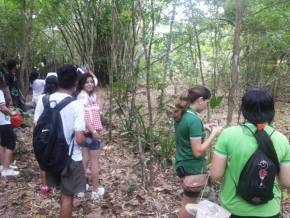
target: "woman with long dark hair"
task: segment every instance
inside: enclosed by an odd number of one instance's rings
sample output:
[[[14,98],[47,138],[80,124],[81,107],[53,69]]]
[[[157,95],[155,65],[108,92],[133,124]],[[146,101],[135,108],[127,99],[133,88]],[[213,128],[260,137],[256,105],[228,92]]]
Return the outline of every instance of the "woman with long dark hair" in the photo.
[[[45,80],[45,84],[44,89],[42,95],[40,95],[38,101],[42,101],[43,96],[48,95],[50,95],[57,91],[58,85],[57,77],[56,74],[50,75],[48,74]],[[49,187],[47,185],[46,179],[46,175],[45,171],[40,170],[40,183],[41,181],[40,189],[41,193],[46,194],[50,191]],[[34,119],[34,123],[36,124],[36,119]],[[38,107],[36,107],[36,110],[37,110]],[[36,112],[36,113],[40,113],[37,111]]]
[[[226,129],[222,132],[215,147],[215,151],[211,166],[211,175],[212,179],[216,180],[224,178],[221,190],[220,199],[221,205],[232,213],[231,218],[255,217],[256,218],[278,218],[280,212],[281,190],[279,184],[286,187],[290,188],[290,149],[288,140],[283,134],[276,130],[270,125],[274,118],[275,113],[273,96],[268,90],[261,88],[252,88],[247,91],[242,98],[241,110],[246,122],[242,125],[233,126]],[[271,198],[264,202],[258,203],[259,196],[252,198],[253,202],[246,199],[241,191],[240,184],[244,184],[248,180],[253,183],[256,177],[250,177],[250,172],[247,177],[242,176],[247,168],[249,162],[254,161],[253,157],[257,151],[262,151],[266,158],[257,164],[258,174],[258,184],[251,187],[263,187],[263,181],[266,176],[271,176],[272,172],[274,184],[270,194]],[[270,172],[270,163],[272,163],[274,170]],[[254,193],[250,189],[247,194]],[[277,179],[274,182],[275,174]],[[265,159],[272,160],[266,162]]]
[[[177,174],[182,180],[191,175],[196,175],[205,174],[207,170],[206,167],[205,152],[210,146],[213,140],[218,136],[222,129],[221,127],[214,127],[209,138],[205,139],[205,129],[202,121],[198,114],[204,111],[207,107],[211,95],[210,90],[203,86],[194,86],[187,90],[179,97],[173,117],[175,121],[176,147],[176,170]],[[182,201],[182,205],[180,210],[179,217],[182,218],[192,217],[185,209],[185,205],[188,203],[196,203],[200,194],[200,191],[189,191],[184,189]]]
[[[37,78],[39,77],[39,74],[35,68],[30,74],[29,78],[30,86],[32,89],[32,103],[33,107],[35,107],[44,89],[45,84],[45,80]]]
[[[85,145],[82,149],[84,169],[86,170],[87,178],[91,174],[92,185],[92,189],[91,199],[93,200],[99,198],[103,196],[105,192],[105,188],[99,185],[99,168],[100,170],[99,160],[101,141],[101,134],[102,126],[100,118],[100,109],[99,105],[97,101],[96,90],[96,85],[94,80],[94,76],[90,73],[85,73],[81,75],[79,80],[77,90],[78,94],[77,98],[82,101],[85,107],[85,121],[86,125],[85,140]],[[79,197],[83,196],[83,193],[79,193]],[[89,162],[90,164],[91,167],[89,167]]]

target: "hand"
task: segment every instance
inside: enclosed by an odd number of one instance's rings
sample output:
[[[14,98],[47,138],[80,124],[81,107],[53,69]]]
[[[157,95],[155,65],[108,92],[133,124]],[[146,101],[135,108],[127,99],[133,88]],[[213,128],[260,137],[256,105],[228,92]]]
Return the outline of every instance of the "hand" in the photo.
[[[98,140],[100,139],[100,133],[98,131],[94,130],[92,133],[93,139]]]
[[[215,123],[206,123],[208,124],[204,124],[204,128],[208,131],[211,132],[213,127],[216,127],[218,125]]]
[[[16,111],[12,111],[11,114],[11,116],[14,116],[18,114]]]
[[[217,126],[213,127],[211,132],[211,136],[214,138],[218,136],[219,136],[223,129],[224,128],[220,126]]]

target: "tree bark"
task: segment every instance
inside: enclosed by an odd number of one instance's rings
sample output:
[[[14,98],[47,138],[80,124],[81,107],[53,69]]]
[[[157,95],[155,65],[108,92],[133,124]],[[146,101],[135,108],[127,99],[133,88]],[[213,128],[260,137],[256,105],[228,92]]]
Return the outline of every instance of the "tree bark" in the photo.
[[[145,59],[146,65],[145,63],[146,77],[146,93],[147,97],[148,119],[148,125],[149,125],[148,129],[149,129],[148,134],[149,136],[146,142],[150,147],[150,158],[151,162],[149,166],[150,176],[149,181],[150,179],[149,184],[152,184],[153,180],[153,175],[152,164],[154,151],[152,150],[154,149],[153,144],[153,116],[151,100],[151,84],[150,80],[151,68],[151,56],[153,41],[155,33],[155,21],[154,4],[154,0],[150,0],[150,13],[151,25],[150,32],[149,41],[147,44],[146,39],[148,33],[146,31],[146,19],[144,14],[143,9],[141,9],[142,23],[143,23],[142,32],[142,41],[144,52]],[[139,1],[140,6],[141,4],[140,0]]]
[[[236,92],[238,88],[239,70],[240,47],[240,41],[242,22],[242,18],[244,11],[245,7],[242,2],[242,0],[236,0],[235,4],[236,6],[235,24],[234,39],[233,48],[233,52],[231,60],[231,78],[228,99],[228,108],[227,121],[227,125],[230,125],[232,121],[233,113],[235,108],[235,104]]]
[[[116,59],[115,42],[115,38],[116,12],[116,0],[112,0],[112,18],[111,29],[112,33],[111,38],[111,65],[109,75],[109,100],[109,124],[109,140],[112,140],[112,120],[113,96],[113,76],[116,70]]]
[[[130,110],[129,117],[130,121],[129,128],[132,129],[133,123],[136,119],[135,120],[136,114],[136,99],[137,83],[139,72],[139,63],[140,63],[139,59],[137,60],[136,69],[135,68],[135,49],[137,44],[137,40],[136,23],[137,25],[136,19],[137,17],[136,12],[136,8],[135,1],[133,1],[132,4],[132,31],[133,39],[132,43],[133,43],[131,51],[131,73],[132,77],[131,90],[131,94],[132,94]]]
[[[20,5],[20,12],[22,19],[21,25],[22,31],[22,44],[20,52],[20,88],[25,96],[27,95],[29,87],[28,83],[29,71],[28,72],[29,64],[28,66],[29,60],[29,55],[31,43],[32,30],[33,24],[34,3],[34,0],[30,0],[30,10],[28,19],[26,18],[25,11],[26,2],[25,0],[21,0]]]
[[[196,40],[197,50],[199,62],[199,68],[202,84],[204,87],[205,85],[205,81],[203,73],[202,62],[202,57],[200,45],[199,34],[197,30],[196,25],[194,25],[194,31]]]
[[[173,2],[173,8],[171,17],[170,22],[170,30],[168,34],[167,40],[166,51],[166,55],[164,63],[164,69],[162,83],[163,81],[164,85],[162,85],[160,97],[160,107],[163,108],[164,95],[164,91],[166,87],[166,83],[168,71],[168,69],[170,65],[170,58],[169,60],[170,55],[172,40],[172,36],[173,26],[175,18],[176,10],[177,1],[175,0]]]

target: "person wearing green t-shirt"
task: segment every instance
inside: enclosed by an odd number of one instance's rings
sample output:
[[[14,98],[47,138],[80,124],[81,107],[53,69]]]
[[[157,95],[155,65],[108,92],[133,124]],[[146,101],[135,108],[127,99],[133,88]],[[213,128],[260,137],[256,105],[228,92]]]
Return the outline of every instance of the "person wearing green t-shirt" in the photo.
[[[203,86],[195,86],[190,88],[179,97],[173,117],[175,121],[176,147],[176,171],[178,176],[183,180],[186,176],[202,174],[206,173],[205,160],[205,152],[212,142],[220,133],[222,129],[221,127],[213,127],[209,138],[205,139],[205,131],[203,123],[198,114],[205,110],[207,108],[208,102],[211,96],[210,90]],[[182,218],[193,217],[186,212],[185,205],[188,203],[196,203],[201,192],[192,192],[184,190],[181,208],[179,213],[179,217]]]
[[[220,204],[231,213],[231,218],[249,218],[253,217],[258,218],[278,218],[280,213],[281,191],[280,185],[290,188],[290,148],[288,140],[283,134],[278,131],[273,129],[270,124],[273,120],[275,112],[274,107],[274,101],[272,95],[268,90],[260,88],[255,88],[247,90],[242,99],[241,110],[246,122],[242,125],[234,126],[226,128],[221,134],[217,142],[211,166],[211,179],[218,180],[224,177],[221,190],[220,199]],[[267,155],[275,165],[277,173],[273,188],[273,199],[263,204],[255,205],[250,203],[237,194],[236,189],[242,170],[252,155],[258,147],[266,151]]]

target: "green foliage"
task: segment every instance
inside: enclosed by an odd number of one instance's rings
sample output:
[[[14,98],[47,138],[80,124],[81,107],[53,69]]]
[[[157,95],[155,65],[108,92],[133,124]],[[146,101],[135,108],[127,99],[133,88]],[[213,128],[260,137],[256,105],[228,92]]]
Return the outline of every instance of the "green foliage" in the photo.
[[[156,135],[156,139],[157,139],[159,146],[160,144],[160,148],[161,149],[157,150],[157,156],[161,162],[164,167],[167,167],[167,164],[171,162],[175,151],[175,137],[174,133],[168,131],[168,129],[162,129],[162,127],[159,131],[159,134]]]
[[[130,195],[131,194],[135,191],[136,187],[137,186],[133,183],[134,182],[128,181],[127,193]]]
[[[145,150],[150,149],[150,145],[148,144],[150,137],[149,132],[149,128],[145,123],[145,118],[147,118],[143,115],[142,114],[142,110],[143,106],[141,105],[137,106],[136,107],[136,115],[137,121],[139,128],[140,133],[144,140],[144,144],[143,145]]]
[[[224,96],[219,96],[213,95],[210,100],[209,104],[211,109],[214,109],[220,105],[222,101],[223,97]]]

